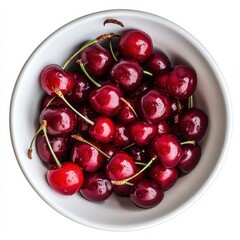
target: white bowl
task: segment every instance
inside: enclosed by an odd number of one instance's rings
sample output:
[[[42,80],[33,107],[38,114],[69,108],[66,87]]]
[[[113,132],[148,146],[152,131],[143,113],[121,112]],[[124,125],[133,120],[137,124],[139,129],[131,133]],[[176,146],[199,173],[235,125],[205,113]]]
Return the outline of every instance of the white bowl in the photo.
[[[19,164],[28,181],[39,195],[53,208],[65,216],[79,223],[96,228],[108,230],[135,230],[156,225],[178,214],[187,208],[203,194],[213,181],[221,168],[226,155],[231,133],[231,107],[228,92],[222,75],[216,64],[208,52],[196,39],[183,29],[175,24],[158,16],[144,12],[129,10],[109,10],[88,15],[77,19],[67,24],[59,29],[42,42],[29,58],[20,73],[13,92],[10,113],[10,128],[13,147]],[[190,65],[196,70],[198,77],[198,87],[195,95],[197,104],[201,108],[209,115],[209,127],[207,133],[202,142],[202,158],[197,167],[188,175],[178,180],[175,186],[166,192],[164,199],[160,205],[151,209],[141,209],[134,206],[128,199],[112,196],[103,203],[95,203],[87,201],[77,194],[70,197],[63,196],[56,193],[50,188],[46,181],[45,176],[47,170],[38,157],[34,148],[34,159],[28,160],[27,156],[27,149],[38,124],[38,110],[40,99],[43,93],[39,84],[39,74],[44,67],[53,63],[62,65],[65,61],[83,41],[93,39],[104,33],[117,32],[123,31],[120,26],[112,24],[103,25],[103,21],[109,18],[116,18],[125,24],[124,30],[134,28],[140,29],[148,33],[152,38],[155,47],[163,50],[170,58],[173,63],[185,63]]]

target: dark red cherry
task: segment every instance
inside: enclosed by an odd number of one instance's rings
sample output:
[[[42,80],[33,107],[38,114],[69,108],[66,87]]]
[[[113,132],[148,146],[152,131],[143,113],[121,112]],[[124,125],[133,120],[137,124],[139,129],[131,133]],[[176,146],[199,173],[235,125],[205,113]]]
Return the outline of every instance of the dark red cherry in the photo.
[[[114,155],[110,160],[106,166],[106,173],[108,177],[112,180],[123,180],[134,175],[136,172],[137,167],[136,166],[134,161],[130,155],[125,152],[121,151],[120,151]]]
[[[121,147],[127,146],[130,142],[129,134],[128,133],[128,129],[126,125],[120,122],[116,122],[115,127],[115,135],[113,141],[113,142],[116,146]]]
[[[134,161],[147,163],[149,161],[149,157],[147,153],[147,151],[144,147],[135,145],[134,145],[130,147],[129,147],[126,151],[131,155]]]
[[[157,129],[156,125],[140,121],[135,121],[137,122],[134,122],[129,126],[128,131],[130,139],[135,143],[140,146],[143,146],[149,144],[149,143],[157,133]]]
[[[80,142],[75,142],[71,150],[70,158],[70,162],[71,161],[77,164],[86,172],[94,172],[98,170],[102,165],[104,160],[104,156],[98,150],[86,143]],[[93,143],[95,146],[100,147],[97,143]]]
[[[99,77],[103,76],[107,73],[111,66],[113,62],[113,59],[111,53],[106,49],[97,43],[90,46],[83,50],[83,51],[80,56],[83,64],[90,75],[94,77]]]
[[[153,78],[154,86],[162,90],[163,91],[167,92],[167,83],[169,75],[169,73],[167,72],[163,72],[165,73],[154,75]]]
[[[160,165],[152,165],[149,171],[149,177],[154,181],[165,191],[167,190],[175,184],[178,178],[178,172],[176,168],[166,168]]]
[[[136,120],[136,116],[134,112],[135,110],[136,112],[136,103],[133,99],[129,98],[125,98],[125,101],[129,104],[127,104],[124,102],[121,107],[116,116],[118,120],[119,121],[125,124],[128,124]]]
[[[151,54],[153,49],[153,45],[151,37],[147,34],[140,30],[134,29],[125,32],[121,35],[119,43],[119,47],[120,55],[129,58],[138,62],[142,62],[146,60]]]
[[[142,78],[143,72],[142,68],[137,62],[127,59],[121,59],[114,65],[110,72],[110,76],[112,80],[118,84],[126,91],[130,91],[135,89],[140,85]]]
[[[109,143],[114,139],[115,133],[115,125],[111,119],[111,118],[104,116],[99,116],[94,119],[94,125],[91,126],[89,132],[90,136],[97,141],[104,144]]]
[[[164,196],[164,193],[162,189],[155,183],[154,182],[147,179],[145,179],[137,182],[133,185],[130,191],[130,197],[133,202],[139,207],[144,208],[151,208],[157,206],[162,200]]]
[[[164,134],[160,135],[153,139],[152,144],[152,149],[157,155],[162,165],[166,168],[170,168],[174,167],[178,164],[181,159],[183,153],[181,145],[179,141],[175,135],[168,133],[170,134]]]
[[[184,111],[184,110],[188,108],[188,97],[187,99],[183,99],[171,98],[172,105],[171,103],[172,112],[171,114],[173,117],[179,114]]]
[[[208,117],[204,111],[198,108],[194,107],[186,110],[179,117],[178,126],[179,132],[181,136],[188,140],[200,140],[205,134],[207,130],[208,124]]]
[[[102,147],[102,151],[107,154],[107,155],[111,157],[116,154],[116,153],[120,151],[120,149],[115,145],[111,143],[107,144],[104,144]]]
[[[40,124],[43,120],[47,120],[47,128],[46,126],[47,132],[51,135],[56,136],[68,134],[72,132],[75,128],[77,124],[77,118],[74,112],[67,107],[54,107],[50,106],[44,109],[43,109],[40,115],[39,120]]]
[[[158,123],[157,128],[158,129],[157,132],[158,134],[162,134],[169,133],[171,130],[171,128],[169,124],[166,120],[163,120]]]
[[[69,162],[65,162],[63,163],[62,163],[61,167],[59,167],[55,164],[48,170],[47,175],[47,180],[50,186],[57,192],[64,195],[72,195],[78,191],[82,185],[84,180],[84,177],[81,169],[77,164]]]
[[[183,154],[181,159],[177,166],[181,173],[186,174],[190,172],[195,168],[199,161],[201,157],[201,149],[199,145],[198,144],[192,145],[194,144],[185,144],[182,146],[183,150]]]
[[[129,197],[130,193],[131,186],[126,184],[122,184],[124,185],[113,185],[113,190],[115,194],[121,197]]]
[[[109,198],[111,195],[113,191],[113,190],[111,182],[107,177],[105,173],[101,172],[97,172],[85,174],[84,179],[84,183],[79,191],[83,197],[90,201],[103,201]]]
[[[74,72],[73,75],[75,80],[75,84],[71,91],[68,92],[66,96],[67,100],[72,104],[79,104],[83,102],[88,96],[91,90],[91,85],[84,75],[80,74],[82,73]]]
[[[63,161],[62,160],[66,155],[68,151],[69,147],[69,138],[68,138],[65,136],[63,136],[53,137],[49,135],[48,137],[53,150],[59,161]],[[36,140],[36,149],[39,156],[45,163],[55,164],[55,161],[49,148],[44,135],[38,135],[37,139]]]
[[[55,64],[53,64],[44,68],[40,75],[40,83],[43,90],[48,94],[52,96],[56,95],[55,90],[60,90],[61,91],[63,95],[67,94],[73,87],[75,83],[74,77],[73,77],[72,73],[68,72],[64,70],[59,66]]]
[[[90,93],[89,100],[91,105],[96,111],[100,113],[109,116],[115,116],[121,107],[122,103],[121,98],[123,97],[123,93],[122,92],[118,86],[114,84],[107,84],[99,88],[95,89]]]
[[[139,100],[139,111],[141,115],[147,122],[152,123],[158,123],[162,120],[163,120],[169,117],[171,113],[171,101],[169,97],[163,92],[160,91],[156,89],[150,89],[146,91],[145,91]]]
[[[191,68],[187,66],[183,65],[177,65],[169,75],[167,82],[167,89],[170,95],[176,98],[182,99],[190,97],[195,92],[197,85],[197,76],[195,71]]]
[[[149,71],[154,74],[160,74],[165,71],[170,71],[171,67],[171,64],[169,59],[165,53],[161,51],[157,50],[159,51],[154,51],[149,57],[146,61],[145,63],[148,70]]]
[[[152,86],[150,82],[145,81],[143,82],[133,91],[128,92],[129,97],[133,99],[138,99],[143,93],[145,91],[148,89],[152,88]]]
[[[41,101],[40,106],[40,110],[42,111],[45,107],[49,106],[53,106],[57,107],[64,106],[66,107],[67,106],[65,102],[60,98],[59,97],[55,97],[45,94],[44,95]]]

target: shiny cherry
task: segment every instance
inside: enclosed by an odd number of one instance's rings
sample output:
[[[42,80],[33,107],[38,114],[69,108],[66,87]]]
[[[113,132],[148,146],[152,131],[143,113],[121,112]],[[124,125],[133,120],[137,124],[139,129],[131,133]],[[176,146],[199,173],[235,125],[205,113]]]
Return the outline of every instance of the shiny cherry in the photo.
[[[130,141],[127,125],[124,124],[120,122],[116,122],[115,125],[115,135],[113,141],[114,145],[118,147],[122,147],[127,146],[130,142]]]
[[[43,109],[40,115],[39,120],[40,124],[43,120],[47,120],[47,132],[51,135],[56,136],[68,134],[72,132],[75,128],[77,124],[77,118],[74,112],[67,107],[56,107],[50,106],[48,107]]]
[[[180,135],[184,138],[188,140],[198,140],[202,139],[205,134],[207,130],[208,124],[208,117],[206,113],[202,110],[198,108],[194,107],[186,110],[179,116],[178,127]]]
[[[158,51],[154,51],[149,57],[146,61],[145,63],[148,70],[149,71],[154,74],[160,74],[166,71],[170,71],[171,67],[171,64],[169,59],[165,53],[159,50]]]
[[[71,150],[70,158],[70,162],[71,161],[77,164],[86,172],[94,172],[98,170],[102,165],[104,160],[104,156],[95,148],[91,146],[88,144],[81,142],[75,142]],[[96,143],[93,144],[98,147],[100,146]]]
[[[160,135],[153,139],[151,146],[152,146],[152,151],[156,153],[162,165],[166,168],[170,168],[174,167],[178,164],[181,159],[183,152],[181,145],[179,141],[175,135],[168,133],[170,134],[164,134]]]
[[[70,142],[68,137],[64,136],[52,137],[54,136],[49,136],[49,140],[53,150],[59,161],[63,161],[62,160],[66,155],[68,153],[69,145]],[[44,135],[38,135],[38,136],[36,140],[36,149],[39,156],[45,163],[49,164],[53,164],[56,162],[55,161],[49,148]]]
[[[123,93],[122,92],[118,86],[114,84],[107,84],[105,85],[104,85],[99,88],[92,90],[92,91],[89,96],[89,100],[91,105],[96,111],[100,113],[109,116],[115,116],[120,109],[122,104],[121,98],[123,97]]]
[[[99,171],[97,172],[85,174],[84,179],[84,183],[79,191],[83,197],[90,201],[103,201],[109,198],[111,195],[113,191],[112,185],[110,180],[109,180],[104,172],[101,172]]]
[[[165,73],[158,74],[153,76],[153,78],[154,86],[162,90],[163,91],[167,92],[167,83],[169,75],[169,73],[167,72],[163,72]]]
[[[200,160],[201,156],[201,147],[197,144],[185,144],[182,146],[183,150],[183,154],[179,163],[178,163],[177,167],[181,173],[186,174],[192,171],[196,166]]]
[[[76,164],[71,162],[63,162],[60,167],[55,164],[48,170],[47,175],[47,180],[50,186],[57,192],[64,195],[72,195],[78,191],[82,185],[84,180],[84,176],[82,171],[80,167]]]
[[[148,89],[150,90],[146,90],[140,98],[138,103],[139,109],[139,111],[141,115],[147,122],[152,123],[159,123],[160,121],[165,119],[169,117],[171,113],[171,101],[169,97],[163,92],[160,91],[156,89]]]
[[[163,200],[164,194],[163,190],[155,183],[154,182],[147,179],[145,179],[137,182],[133,185],[130,191],[130,197],[133,202],[139,207],[144,208],[151,208],[156,206]]]
[[[58,107],[62,106],[66,107],[67,106],[64,101],[60,98],[51,96],[46,94],[44,94],[41,101],[40,105],[40,109],[41,111],[48,106],[53,106]]]
[[[182,99],[190,97],[195,92],[197,85],[197,76],[195,70],[187,66],[183,65],[178,65],[174,67],[173,71],[169,74],[167,82],[167,89],[170,95],[177,98]]]
[[[149,171],[149,178],[156,182],[161,188],[161,189],[165,191],[167,190],[175,184],[178,178],[178,172],[176,168],[166,168],[158,164],[156,165],[152,165]]]
[[[99,77],[103,76],[107,73],[111,66],[113,62],[113,59],[111,54],[108,50],[97,43],[90,46],[83,50],[83,51],[80,55],[82,61],[86,69],[91,76],[95,77]]]
[[[114,65],[110,72],[110,76],[113,81],[120,85],[120,87],[127,91],[133,90],[137,88],[140,84],[142,79],[143,72],[142,68],[137,62],[127,59],[121,59]]]
[[[55,90],[60,90],[63,94],[64,95],[68,93],[73,87],[75,83],[75,80],[73,74],[64,70],[59,66],[55,64],[53,64],[44,68],[40,75],[40,83],[43,90],[48,94],[52,96],[56,95]]]
[[[143,146],[149,144],[149,143],[157,133],[157,129],[156,125],[148,123],[141,121],[134,121],[128,128],[128,130],[129,136],[132,141],[133,142],[140,146]]]
[[[111,118],[104,116],[99,116],[94,119],[94,125],[91,126],[89,132],[90,136],[97,141],[104,144],[109,143],[114,139],[115,133],[115,125],[112,120]]]
[[[141,162],[145,162],[145,163],[149,161],[149,157],[148,156],[147,151],[144,147],[135,145],[134,145],[130,147],[126,150],[130,155],[131,155],[134,161]]]
[[[169,124],[166,120],[164,120],[160,121],[157,125],[157,130],[158,128],[157,133],[158,134],[160,135],[161,134],[169,133],[171,130],[171,128]]]
[[[133,29],[125,32],[121,35],[119,43],[119,51],[121,56],[129,58],[136,61],[141,62],[145,61],[151,54],[153,49],[153,45],[151,37],[146,33],[142,31],[137,29]]]

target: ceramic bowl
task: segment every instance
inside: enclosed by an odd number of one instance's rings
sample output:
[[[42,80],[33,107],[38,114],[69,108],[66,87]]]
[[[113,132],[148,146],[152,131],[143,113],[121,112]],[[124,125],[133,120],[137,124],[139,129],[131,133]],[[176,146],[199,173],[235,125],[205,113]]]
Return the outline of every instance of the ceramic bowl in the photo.
[[[13,91],[10,113],[10,129],[13,148],[18,162],[26,178],[37,193],[54,209],[64,216],[81,224],[100,229],[111,230],[135,230],[157,225],[180,213],[196,201],[209,187],[221,169],[226,155],[231,133],[231,106],[227,89],[224,79],[217,65],[206,49],[189,33],[174,23],[159,16],[144,12],[129,10],[108,10],[81,17],[61,27],[48,37],[39,45],[26,62],[20,73]],[[195,95],[197,106],[203,109],[208,114],[209,120],[209,125],[207,133],[201,142],[202,148],[202,157],[197,167],[185,177],[179,179],[175,185],[165,193],[164,199],[159,206],[149,209],[142,209],[137,207],[127,198],[112,196],[104,202],[96,203],[85,200],[78,194],[71,196],[63,196],[53,191],[48,185],[45,177],[47,168],[38,157],[34,148],[34,157],[31,161],[27,157],[27,150],[32,137],[38,125],[38,113],[40,100],[43,94],[39,82],[39,74],[45,66],[53,63],[62,65],[66,60],[78,47],[80,43],[95,38],[104,33],[116,32],[120,34],[123,30],[120,26],[112,24],[103,25],[104,19],[114,18],[123,22],[125,26],[124,30],[136,28],[143,30],[151,36],[155,48],[162,49],[169,57],[173,64],[184,63],[190,65],[196,70],[198,78],[198,87]]]

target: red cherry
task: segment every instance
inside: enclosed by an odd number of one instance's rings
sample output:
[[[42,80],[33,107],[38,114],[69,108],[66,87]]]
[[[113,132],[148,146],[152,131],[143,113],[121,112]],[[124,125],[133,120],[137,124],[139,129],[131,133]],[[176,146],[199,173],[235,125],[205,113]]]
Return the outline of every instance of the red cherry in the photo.
[[[181,145],[179,141],[175,135],[171,134],[163,134],[161,135],[156,137],[152,142],[152,149],[157,155],[160,160],[161,164],[166,168],[171,168],[177,165],[181,159],[183,153]]]
[[[130,142],[130,140],[127,127],[126,125],[120,122],[117,122],[115,125],[115,135],[113,141],[114,144],[118,147],[122,147],[127,146]]]
[[[129,58],[138,62],[142,62],[146,60],[150,55],[151,54],[153,49],[153,45],[152,40],[149,35],[144,32],[140,30],[134,29],[135,30],[130,30],[123,33],[121,36],[119,43],[119,50],[121,55],[125,57]]]
[[[76,164],[69,162],[65,162],[63,163],[62,163],[61,167],[59,167],[55,164],[48,170],[47,175],[47,180],[50,186],[57,192],[64,195],[72,195],[78,191],[82,185],[84,180],[84,177],[81,168]]]
[[[48,94],[52,96],[56,95],[55,91],[57,90],[61,91],[63,95],[67,94],[73,87],[75,83],[74,77],[73,77],[72,73],[63,70],[60,66],[53,64],[44,68],[40,75],[40,81],[42,89]]]
[[[111,119],[111,118],[104,116],[97,116],[99,117],[95,118],[95,124],[90,127],[89,133],[91,137],[100,143],[106,144],[104,143],[109,143],[114,139],[115,133],[115,125]]]
[[[135,143],[140,146],[142,146],[147,145],[156,134],[157,132],[157,128],[155,125],[147,123],[140,121],[136,121],[129,126],[128,131],[130,139]]]
[[[160,165],[152,165],[149,171],[149,177],[158,184],[159,184],[161,188],[165,191],[167,190],[175,184],[178,178],[178,172],[176,168],[166,168]]]

